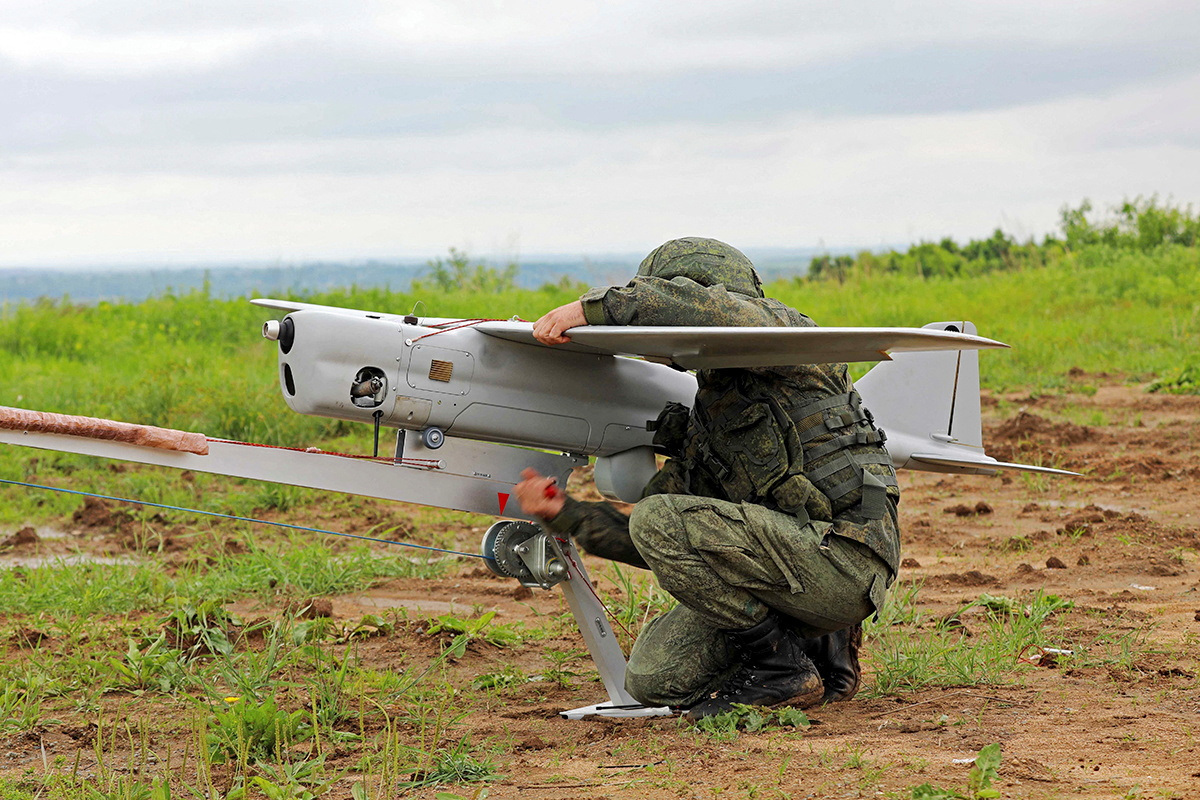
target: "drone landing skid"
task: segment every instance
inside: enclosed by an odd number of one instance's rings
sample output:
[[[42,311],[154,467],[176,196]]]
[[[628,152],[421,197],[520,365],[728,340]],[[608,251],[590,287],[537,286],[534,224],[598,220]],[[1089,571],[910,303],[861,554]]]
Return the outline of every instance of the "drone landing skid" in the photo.
[[[609,696],[609,702],[559,712],[566,719],[581,719],[586,716],[621,718],[668,716],[674,713],[669,707],[648,707],[637,702],[624,688],[626,660],[607,618],[606,610],[590,588],[592,584],[578,551],[569,539],[561,540],[545,532],[538,526],[528,522],[502,521],[492,525],[484,535],[481,548],[486,564],[497,575],[515,578],[528,587],[548,588],[557,585],[561,588]]]

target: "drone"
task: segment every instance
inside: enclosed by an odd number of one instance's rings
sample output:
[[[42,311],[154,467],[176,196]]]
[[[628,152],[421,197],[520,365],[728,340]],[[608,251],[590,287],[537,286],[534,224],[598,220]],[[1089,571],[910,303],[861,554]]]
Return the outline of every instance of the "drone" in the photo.
[[[293,412],[372,424],[375,444],[369,458],[297,448],[267,447],[129,423],[0,408],[0,443],[82,454],[479,513],[502,518],[483,535],[480,554],[491,571],[532,588],[561,588],[607,692],[608,701],[561,712],[566,718],[670,715],[671,709],[642,706],[624,690],[625,657],[574,543],[548,533],[511,498],[523,470],[530,467],[565,486],[571,472],[594,459],[596,487],[606,498],[632,504],[658,468],[650,424],[669,401],[691,406],[698,386],[692,370],[844,362],[879,362],[854,384],[887,436],[887,448],[896,468],[960,474],[991,474],[1004,468],[1073,475],[1048,467],[997,461],[983,451],[977,351],[1008,346],[980,336],[972,322],[934,322],[919,328],[585,326],[569,330],[570,343],[549,347],[534,339],[531,322],[417,317],[257,298],[254,304],[283,314],[263,324],[262,336],[277,346],[280,393]]]

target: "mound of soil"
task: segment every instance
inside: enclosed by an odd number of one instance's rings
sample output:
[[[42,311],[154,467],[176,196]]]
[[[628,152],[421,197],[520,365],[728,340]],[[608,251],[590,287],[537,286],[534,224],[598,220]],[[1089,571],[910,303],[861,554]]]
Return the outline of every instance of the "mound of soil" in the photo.
[[[37,544],[41,540],[34,528],[26,526],[13,534],[0,541],[0,550],[5,550],[24,547]]]
[[[1057,445],[1071,445],[1085,442],[1093,438],[1095,434],[1091,428],[1067,422],[1053,422],[1042,417],[1022,410],[1015,416],[1003,422],[993,432],[994,441],[1009,443],[1016,443],[1026,440],[1032,439]]]

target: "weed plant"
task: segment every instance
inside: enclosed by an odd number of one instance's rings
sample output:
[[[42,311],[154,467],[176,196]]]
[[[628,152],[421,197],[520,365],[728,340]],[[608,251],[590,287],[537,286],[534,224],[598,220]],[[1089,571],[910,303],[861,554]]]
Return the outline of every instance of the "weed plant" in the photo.
[[[966,791],[940,788],[927,783],[911,789],[911,800],[992,800],[1002,796],[999,790],[992,785],[998,779],[1001,760],[1001,746],[996,742],[982,748],[977,754],[968,777]]]
[[[209,725],[207,739],[208,750],[214,763],[234,761],[242,765],[259,762],[288,762],[291,747],[312,738],[313,730],[307,720],[304,710],[287,711],[278,707],[273,697],[268,696],[260,700],[238,697],[227,697],[227,708],[215,710],[213,718]]]
[[[735,740],[741,732],[755,733],[773,730],[790,729],[804,730],[810,726],[810,721],[806,714],[798,708],[784,707],[773,709],[741,704],[734,704],[731,710],[703,718],[693,724],[696,730],[718,740]]]

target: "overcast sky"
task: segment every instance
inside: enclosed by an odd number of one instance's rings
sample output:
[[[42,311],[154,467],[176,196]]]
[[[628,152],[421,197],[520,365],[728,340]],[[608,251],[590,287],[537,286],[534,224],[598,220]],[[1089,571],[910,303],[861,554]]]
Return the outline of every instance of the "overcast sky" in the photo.
[[[896,244],[928,238],[986,236],[997,226],[1022,237],[1052,230],[1062,205],[1089,198],[1102,207],[1142,193],[1200,202],[1200,5],[1193,0],[818,2],[791,0],[541,2],[533,0],[406,0],[338,3],[292,0],[43,2],[0,0],[0,265],[434,255],[452,246],[482,254],[642,252],[675,235],[710,235],[743,247]]]

